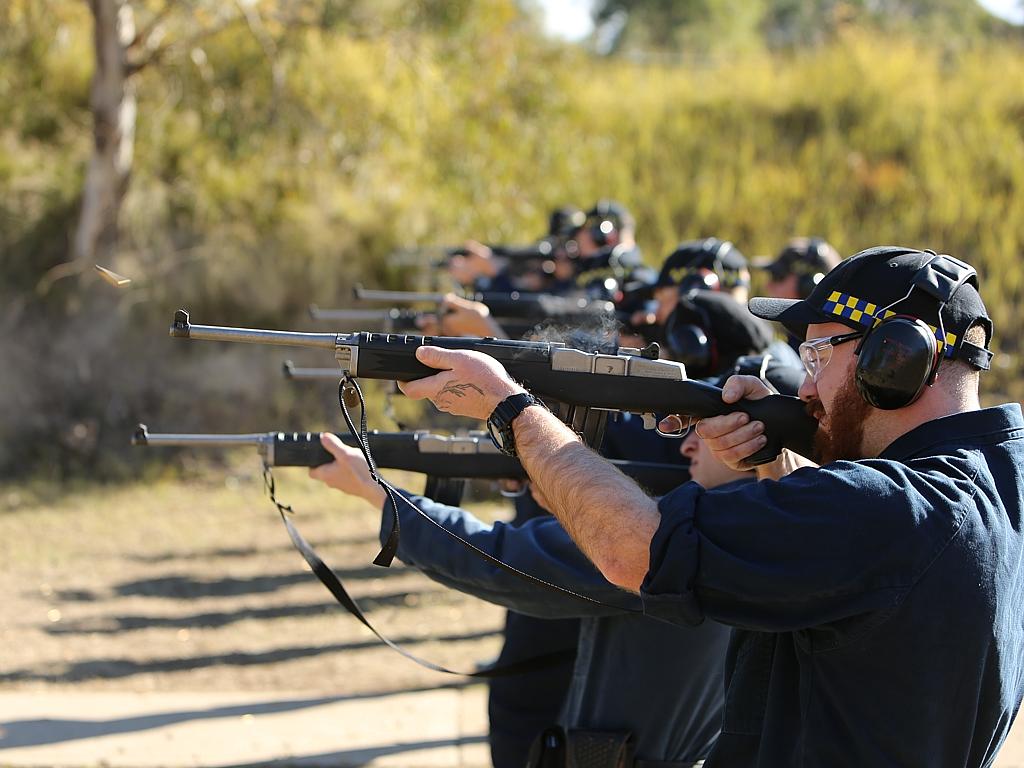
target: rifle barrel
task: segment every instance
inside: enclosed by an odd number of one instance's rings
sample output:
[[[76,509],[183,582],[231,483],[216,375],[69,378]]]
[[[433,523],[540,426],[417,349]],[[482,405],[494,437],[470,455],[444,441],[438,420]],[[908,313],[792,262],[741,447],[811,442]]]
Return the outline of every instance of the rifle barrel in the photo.
[[[399,291],[367,289],[360,285],[356,285],[353,289],[354,296],[357,300],[370,301],[380,301],[394,303],[426,302],[433,303],[441,303],[444,299],[445,293],[429,292]]]
[[[328,333],[312,333],[268,330],[218,326],[194,325],[189,322],[188,311],[178,310],[169,331],[171,337],[235,342],[334,349],[338,343],[338,334]]]
[[[159,433],[149,434],[146,424],[139,424],[133,434],[131,441],[133,445],[162,446],[191,446],[200,445],[206,447],[229,447],[243,445],[251,445],[260,446],[272,439],[267,433],[233,434],[191,434]]]
[[[290,360],[286,360],[283,364],[283,373],[286,378],[296,380],[339,380],[341,373],[338,368],[316,367],[301,367],[297,366]]]
[[[332,309],[322,308],[312,303],[309,307],[309,313],[312,319],[323,320],[333,320],[357,322],[382,322],[389,317],[390,311],[385,309],[352,309],[348,308]]]

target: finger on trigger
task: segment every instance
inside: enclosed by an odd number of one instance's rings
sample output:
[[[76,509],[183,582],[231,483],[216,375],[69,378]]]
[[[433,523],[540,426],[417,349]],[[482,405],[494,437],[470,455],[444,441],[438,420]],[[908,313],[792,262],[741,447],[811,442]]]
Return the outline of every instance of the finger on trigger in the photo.
[[[681,432],[683,425],[682,420],[678,415],[670,414],[661,420],[658,426],[661,431],[669,434],[674,433]]]

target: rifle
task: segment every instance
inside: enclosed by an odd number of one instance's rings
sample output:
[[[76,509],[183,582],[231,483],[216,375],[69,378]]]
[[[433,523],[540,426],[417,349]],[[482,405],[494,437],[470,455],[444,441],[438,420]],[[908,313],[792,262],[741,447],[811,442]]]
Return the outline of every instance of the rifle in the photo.
[[[519,461],[500,452],[485,432],[472,432],[463,436],[447,436],[424,431],[385,433],[374,430],[367,433],[370,450],[379,468],[402,470],[426,474],[430,480],[501,479],[527,480],[526,473]],[[241,434],[188,434],[150,433],[145,424],[139,424],[132,436],[132,444],[138,446],[226,447],[254,446],[268,467],[315,467],[333,461],[333,456],[320,444],[320,432],[272,432]],[[656,495],[662,495],[690,479],[686,466],[664,463],[616,460],[611,463]],[[358,444],[355,435],[334,433],[344,444],[354,447]],[[425,492],[426,496],[437,499],[433,493]]]
[[[497,244],[486,244],[493,256],[508,261],[510,267],[514,268],[538,261],[542,261],[554,258],[558,250],[565,247],[566,239],[551,236],[533,243],[521,245]],[[428,245],[424,246],[400,248],[392,252],[388,257],[388,262],[401,265],[423,264],[428,258],[432,267],[444,267],[449,259],[456,256],[470,256],[470,250],[464,246]]]
[[[418,321],[429,313],[420,310],[395,308],[387,309],[323,309],[312,303],[309,307],[309,315],[316,320],[327,320],[348,323],[370,324],[374,327],[386,332],[418,331],[420,327]],[[540,321],[511,317],[493,317],[505,333],[513,338],[521,337],[533,331]],[[556,319],[571,324],[579,318],[579,314],[559,315]],[[597,318],[598,314],[586,314],[587,319]]]
[[[417,320],[425,314],[416,310],[395,308],[387,309],[321,309],[317,304],[309,304],[309,311],[310,317],[315,320],[326,320],[350,323],[371,324],[388,332],[397,331],[414,331],[418,329]]]
[[[564,343],[366,333],[309,333],[191,324],[187,310],[178,310],[169,331],[172,337],[331,349],[343,373],[351,377],[406,381],[428,377],[438,372],[415,359],[416,348],[426,345],[485,353],[503,364],[508,373],[535,394],[586,411],[627,411],[643,415],[645,424],[653,429],[657,422],[654,414],[679,414],[698,419],[739,411],[765,424],[766,445],[748,460],[754,464],[770,462],[786,447],[807,457],[818,425],[798,398],[778,395],[731,404],[723,403],[721,389],[706,383],[686,379],[685,367],[679,363],[657,359],[657,344],[644,349],[618,348],[614,354],[592,353],[567,347]]]
[[[604,316],[615,316],[615,304],[610,301],[589,299],[582,297],[573,298],[544,293],[520,291],[506,292],[467,293],[464,298],[485,304],[495,318],[540,321],[553,318],[563,321],[578,321]],[[355,299],[361,301],[372,301],[403,305],[421,303],[443,304],[445,293],[407,291],[375,290],[356,285],[353,290]]]

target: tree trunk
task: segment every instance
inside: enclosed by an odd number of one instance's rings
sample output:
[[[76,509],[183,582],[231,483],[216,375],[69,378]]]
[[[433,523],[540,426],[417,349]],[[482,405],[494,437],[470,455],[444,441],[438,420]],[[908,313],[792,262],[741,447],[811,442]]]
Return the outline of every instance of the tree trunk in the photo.
[[[91,88],[90,103],[94,121],[94,144],[83,188],[81,212],[72,247],[72,262],[78,266],[93,261],[101,244],[112,244],[116,237],[119,210],[126,191],[133,163],[136,110],[135,88],[127,68],[127,49],[135,34],[134,15],[127,0],[88,0],[94,19],[94,43],[96,55],[96,67]]]

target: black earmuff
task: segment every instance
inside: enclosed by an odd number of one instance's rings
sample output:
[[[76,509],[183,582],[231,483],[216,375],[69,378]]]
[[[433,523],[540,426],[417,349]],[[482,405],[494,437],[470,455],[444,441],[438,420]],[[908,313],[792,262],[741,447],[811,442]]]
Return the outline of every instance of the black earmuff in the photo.
[[[908,406],[920,397],[925,387],[935,382],[943,352],[933,329],[920,319],[906,315],[895,314],[870,327],[854,351],[858,358],[854,380],[862,398],[873,407],[883,410],[894,410]],[[914,274],[909,292],[902,298],[875,313],[876,318],[907,300],[915,290],[923,291],[938,302],[937,316],[940,336],[946,338],[941,312],[963,284],[977,281],[975,270],[964,262],[949,256],[928,252],[933,256]]]
[[[821,249],[826,242],[820,238],[814,237],[809,240],[808,245],[808,261],[816,265],[809,270],[802,270],[798,275],[798,279],[797,290],[801,298],[806,298],[813,291],[824,275],[817,271],[817,266],[821,261]]]
[[[678,305],[665,323],[664,339],[673,360],[684,364],[687,370],[687,375],[694,379],[711,375],[717,370],[718,360],[717,346],[713,337],[709,334],[712,322],[703,308],[685,299],[686,309],[698,311],[702,318],[700,325],[693,323],[689,318],[683,319],[680,314]]]
[[[602,200],[597,203],[591,214],[591,223],[588,228],[592,239],[597,247],[603,248],[609,245],[609,236],[619,228],[617,218],[613,213],[608,202]]]
[[[922,321],[916,318],[897,315],[883,321],[862,338],[855,353],[858,357],[854,380],[862,397],[869,405],[882,410],[894,410],[908,406],[919,398],[926,385],[933,381],[940,361],[940,354],[937,341],[931,329]]]

